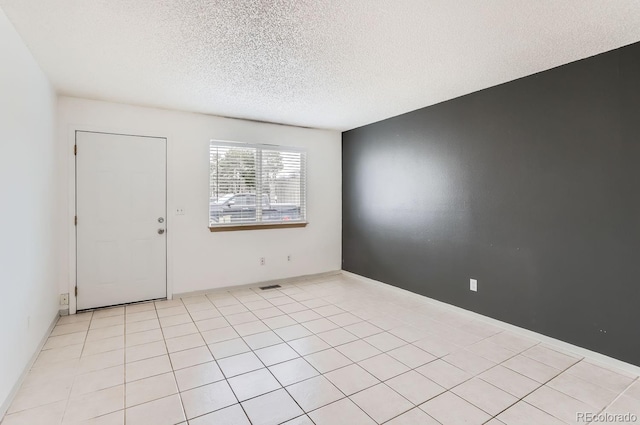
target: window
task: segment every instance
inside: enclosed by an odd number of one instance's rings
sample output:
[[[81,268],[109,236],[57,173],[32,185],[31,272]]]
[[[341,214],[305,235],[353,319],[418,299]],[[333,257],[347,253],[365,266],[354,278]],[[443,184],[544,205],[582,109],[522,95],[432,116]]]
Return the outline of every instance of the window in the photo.
[[[288,147],[268,145],[256,145],[217,141],[213,140],[210,145],[210,182],[209,225],[211,231],[283,227],[298,227],[306,225],[306,154],[304,150]],[[256,199],[262,199],[258,208]]]

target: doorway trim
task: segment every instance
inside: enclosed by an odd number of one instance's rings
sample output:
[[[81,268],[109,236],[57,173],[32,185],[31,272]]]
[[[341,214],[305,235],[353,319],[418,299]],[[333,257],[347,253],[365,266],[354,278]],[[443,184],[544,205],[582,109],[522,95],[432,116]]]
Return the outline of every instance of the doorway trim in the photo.
[[[77,299],[75,295],[75,289],[77,285],[77,239],[75,222],[77,199],[76,186],[77,180],[75,147],[77,132],[83,132],[110,134],[128,136],[165,139],[166,146],[165,155],[166,205],[166,267],[166,287],[167,299],[173,299],[173,262],[172,258],[173,238],[173,215],[169,212],[173,211],[171,177],[172,164],[171,160],[173,148],[172,138],[165,135],[154,135],[143,132],[86,125],[69,125],[65,132],[67,141],[65,156],[68,160],[67,164],[68,176],[68,202],[66,218],[67,225],[68,249],[68,284],[69,314],[77,314]]]

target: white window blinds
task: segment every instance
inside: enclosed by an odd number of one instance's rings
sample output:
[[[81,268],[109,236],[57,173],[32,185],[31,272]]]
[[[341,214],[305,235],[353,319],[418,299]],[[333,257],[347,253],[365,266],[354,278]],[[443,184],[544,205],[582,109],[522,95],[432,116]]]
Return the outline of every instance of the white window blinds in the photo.
[[[210,227],[216,227],[259,224],[293,223],[306,221],[306,153],[300,149],[269,145],[254,145],[214,141],[210,142],[210,203],[209,207]]]

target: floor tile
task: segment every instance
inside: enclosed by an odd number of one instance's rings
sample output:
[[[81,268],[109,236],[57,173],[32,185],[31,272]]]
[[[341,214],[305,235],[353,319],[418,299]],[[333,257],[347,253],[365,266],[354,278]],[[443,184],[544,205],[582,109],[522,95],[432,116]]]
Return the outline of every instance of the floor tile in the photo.
[[[347,398],[344,398],[314,411],[308,414],[316,425],[375,425],[376,423],[354,403]]]
[[[125,363],[125,351],[122,349],[85,357],[81,358],[78,364],[77,372],[81,374],[99,370],[115,366],[121,365]]]
[[[478,378],[474,378],[453,388],[451,391],[463,399],[478,407],[493,417],[517,402],[518,398]]]
[[[637,379],[625,392],[625,395],[640,401],[640,380]]]
[[[548,425],[561,425],[565,423],[558,419],[525,402],[520,401],[495,418],[507,425],[539,425],[543,424]]]
[[[268,369],[264,368],[237,376],[229,379],[228,381],[238,400],[242,402],[246,400],[272,391],[281,388],[281,386]]]
[[[388,380],[386,384],[398,393],[414,404],[417,405],[425,402],[446,391],[444,388],[420,374],[414,371],[409,371],[405,373]]]
[[[455,352],[463,348],[458,345],[444,340],[440,338],[429,336],[413,343],[417,347],[437,357],[442,357]]]
[[[263,363],[259,359],[254,353],[250,352],[225,358],[218,361],[218,364],[227,378],[229,378],[244,373],[259,369],[264,367]]]
[[[559,370],[564,370],[580,361],[583,358],[573,355],[562,353],[542,345],[536,345],[522,352],[522,355],[530,358]]]
[[[634,378],[627,375],[587,361],[582,361],[567,369],[567,373],[571,374],[587,381],[594,383],[610,390],[620,392],[627,388],[634,380]]]
[[[276,345],[263,348],[255,351],[255,353],[266,366],[269,366],[299,357],[298,353],[294,350],[288,345],[284,343]]]
[[[325,317],[328,317],[339,314],[344,313],[344,310],[341,309],[333,305],[325,305],[327,306],[318,307],[314,309],[315,312]]]
[[[169,396],[178,392],[173,372],[168,373],[147,378],[127,383],[125,391],[125,404],[126,408]]]
[[[284,314],[281,310],[276,307],[271,306],[273,307],[253,311],[253,312],[258,318],[263,320],[266,319],[273,317],[280,316]]]
[[[65,410],[67,404],[67,400],[64,400],[36,408],[30,409],[7,415],[2,421],[2,425],[57,425],[61,423]]]
[[[211,309],[194,312],[190,312],[193,321],[201,321],[214,318],[221,317],[222,315],[217,309],[213,308]]]
[[[432,303],[417,295],[388,291],[338,274],[330,276],[310,277],[284,281],[279,289],[264,291],[253,288],[220,289],[203,295],[102,310],[59,319],[13,402],[2,425],[117,425],[132,424],[187,425],[186,406],[190,425],[286,424],[291,425],[356,424],[428,425],[482,422],[486,425],[510,425],[576,423],[576,410],[640,414],[640,383],[637,376],[606,366]],[[309,411],[304,413],[288,391]]]
[[[112,326],[103,328],[89,330],[86,335],[86,341],[96,341],[102,339],[125,335],[126,331],[125,327],[121,325]]]
[[[160,356],[142,360],[135,362],[127,363],[125,369],[125,381],[129,382],[169,372],[172,370],[171,364],[168,355]]]
[[[260,321],[252,312],[247,311],[245,312],[229,315],[225,315],[226,320],[233,326],[246,323]]]
[[[429,415],[441,423],[449,425],[478,425],[483,424],[489,420],[491,416],[461,398],[450,392],[446,392],[419,406],[424,411]]]
[[[232,391],[227,381],[221,381],[192,389],[181,393],[182,401],[187,419],[190,419],[237,403],[237,400]]]
[[[354,335],[341,328],[336,329],[320,333],[316,335],[333,347],[352,342],[359,339]]]
[[[477,355],[465,349],[448,355],[441,359],[447,362],[473,375],[476,375],[496,365],[495,363]]]
[[[329,349],[311,354],[304,357],[313,367],[321,373],[325,373],[334,370],[352,363],[350,360],[335,349]]]
[[[232,339],[239,338],[240,336],[234,329],[234,328],[230,326],[226,327],[207,331],[201,332],[202,337],[207,344],[212,344]]]
[[[22,387],[17,393],[7,411],[10,414],[35,408],[52,403],[68,399],[72,389],[73,377],[70,379],[60,379],[49,381],[41,385],[28,387]],[[74,397],[79,395],[74,393]]]
[[[152,330],[144,331],[127,335],[126,338],[123,338],[127,347],[160,341],[162,341],[164,338],[163,332],[159,329],[154,329]],[[122,348],[121,346],[117,348]]]
[[[69,400],[64,416],[64,420],[70,422],[77,422],[110,413],[124,408],[124,384],[118,386],[109,388],[86,394],[80,396]]]
[[[330,345],[315,335],[305,337],[301,338],[290,341],[288,343],[293,349],[301,355],[305,355],[324,350],[330,348]]]
[[[318,371],[309,364],[305,359],[299,358],[278,364],[269,367],[270,370],[280,383],[281,385],[286,386],[318,375]]]
[[[135,333],[155,329],[161,329],[160,323],[158,319],[153,319],[134,323],[127,325],[124,329],[124,333],[128,335]],[[89,331],[90,334],[94,331]],[[120,328],[118,327],[112,327],[115,328]]]
[[[466,350],[491,361],[495,363],[500,363],[516,355],[516,352],[500,346],[489,341],[484,340],[467,347]]]
[[[346,395],[350,395],[380,383],[380,381],[361,367],[355,364],[353,364],[330,372],[324,375],[328,379],[339,389]]]
[[[187,323],[192,323],[193,321],[190,315],[186,313],[170,316],[164,316],[159,318],[159,321],[162,328],[174,326]]]
[[[585,403],[599,411],[614,400],[618,396],[617,392],[612,391],[587,381],[581,379],[568,373],[563,373],[558,376],[547,383],[548,386]]]
[[[332,322],[342,327],[343,327],[362,322],[362,319],[350,313],[346,312],[328,317]]]
[[[307,322],[310,321],[318,319],[322,319],[322,316],[315,312],[311,310],[304,310],[299,312],[291,313],[289,316],[293,319],[299,323]]]
[[[413,406],[409,401],[384,384],[379,384],[350,396],[350,399],[378,423],[383,423],[411,409]]]
[[[518,398],[522,398],[536,389],[542,384],[503,366],[499,365],[482,373],[478,377],[483,380],[513,395]]]
[[[360,338],[365,338],[383,332],[382,329],[368,322],[361,322],[356,324],[348,325],[344,328],[347,330]]]
[[[213,356],[207,347],[204,346],[169,354],[173,369],[177,370],[191,366],[208,362],[213,360]]]
[[[561,371],[524,356],[518,355],[508,360],[501,364],[503,366],[513,370],[540,383],[545,383],[556,376],[561,373]]]
[[[638,403],[637,399],[624,395],[623,395],[618,398],[609,406],[604,411],[615,415],[621,415],[625,418],[625,415],[631,419],[629,415],[635,415],[635,420],[630,420],[635,423],[640,416],[640,403]]]
[[[278,316],[268,318],[262,320],[270,329],[274,330],[288,327],[292,326],[297,325],[296,321],[287,315],[283,314]]]
[[[597,413],[597,411],[588,405],[558,391],[546,386],[543,386],[524,398],[524,401],[563,421],[571,423],[576,421],[577,412],[588,412]]]
[[[415,408],[397,417],[386,423],[386,425],[442,425],[419,408]]]
[[[219,410],[190,420],[188,425],[251,425],[240,404],[236,404]]]
[[[86,341],[82,350],[82,356],[87,356],[115,350],[124,348],[125,345],[124,340],[124,336],[117,336],[115,337],[107,338],[94,341]]]
[[[394,349],[386,353],[407,366],[412,369],[419,367],[436,359],[436,357],[413,345],[407,345]]]
[[[389,351],[407,344],[405,341],[387,332],[377,334],[364,338],[364,341],[384,352]]]
[[[297,325],[288,326],[276,329],[273,331],[281,338],[285,341],[289,341],[309,336],[312,334],[310,331],[300,324],[295,324]]]
[[[449,389],[473,377],[468,373],[442,360],[436,360],[420,367],[414,370],[435,382],[444,388]]]
[[[151,424],[158,425],[173,425],[182,423],[186,419],[184,413],[179,395],[173,395],[168,397],[153,401],[126,409],[125,416],[127,425],[147,425]]]
[[[124,366],[122,365],[112,367],[84,374],[76,375],[71,392],[71,397],[76,397],[80,395],[85,394],[119,385],[124,384]]]
[[[216,362],[209,362],[174,371],[175,373],[175,377],[180,391],[184,391],[201,386],[219,381],[225,378]]]
[[[162,332],[163,336],[168,339],[198,333],[198,329],[194,323],[187,323],[179,325],[162,328]]]
[[[381,381],[384,381],[408,371],[410,369],[400,362],[388,355],[384,353],[359,362],[358,364]]]
[[[260,321],[256,321],[254,322],[250,322],[237,325],[234,325],[234,328],[239,335],[243,337],[251,335],[269,331],[271,329],[262,322]]]
[[[198,334],[192,334],[179,337],[167,339],[165,340],[168,352],[171,353],[188,349],[194,348],[205,345],[204,339]]]
[[[255,350],[266,347],[278,344],[283,342],[281,338],[276,334],[272,331],[268,331],[250,335],[243,337],[244,340],[251,349]]]
[[[424,331],[409,325],[405,325],[399,327],[390,329],[389,333],[400,338],[405,341],[410,343],[415,342],[427,336],[427,332]]]
[[[215,358],[219,359],[251,351],[250,347],[248,346],[242,338],[238,338],[211,344],[209,345],[209,349]]]
[[[327,319],[320,316],[319,319],[309,321],[302,323],[303,326],[313,333],[317,334],[323,332],[339,328],[340,326]]]
[[[125,348],[125,354],[126,362],[128,363],[159,356],[167,354],[167,349],[166,345],[164,341],[159,341]]]
[[[304,413],[297,404],[285,390],[281,389],[263,395],[243,402],[242,405],[250,420],[253,425],[277,425],[299,416]]]
[[[534,340],[524,337],[505,331],[488,338],[487,340],[502,347],[518,353],[524,351],[537,344],[538,343]]]
[[[94,418],[79,422],[71,423],[63,421],[63,425],[124,425],[125,421],[125,410],[121,410],[114,412]]]
[[[295,400],[304,411],[309,412],[316,409],[345,397],[346,396],[328,380],[323,376],[318,376],[291,385],[286,388],[288,392]]]
[[[49,337],[43,347],[43,350],[47,350],[53,348],[59,348],[84,343],[87,336],[87,332],[83,331],[82,332],[78,332],[56,336]]]

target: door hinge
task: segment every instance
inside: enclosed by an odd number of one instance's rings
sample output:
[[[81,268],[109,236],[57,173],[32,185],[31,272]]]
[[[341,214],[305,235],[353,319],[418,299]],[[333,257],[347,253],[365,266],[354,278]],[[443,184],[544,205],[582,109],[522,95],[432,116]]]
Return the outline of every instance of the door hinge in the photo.
[[[77,145],[74,145],[74,155],[77,155]]]
[[[75,291],[74,291],[76,298],[78,294],[78,288],[79,287],[75,286]]]
[[[78,220],[77,216],[74,216],[74,225],[76,225],[77,227]]]

